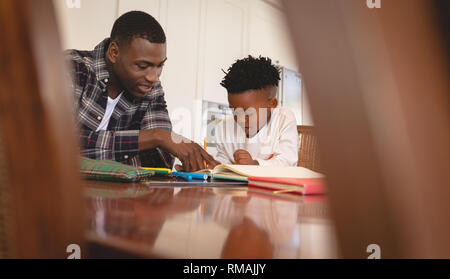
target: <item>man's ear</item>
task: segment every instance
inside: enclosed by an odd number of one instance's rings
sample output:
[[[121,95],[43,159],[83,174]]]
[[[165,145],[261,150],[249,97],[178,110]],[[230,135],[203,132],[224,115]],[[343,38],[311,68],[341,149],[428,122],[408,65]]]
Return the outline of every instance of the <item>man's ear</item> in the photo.
[[[117,43],[118,42],[112,41],[109,45],[106,54],[107,57],[111,63],[116,63],[118,60],[120,54],[119,47]]]

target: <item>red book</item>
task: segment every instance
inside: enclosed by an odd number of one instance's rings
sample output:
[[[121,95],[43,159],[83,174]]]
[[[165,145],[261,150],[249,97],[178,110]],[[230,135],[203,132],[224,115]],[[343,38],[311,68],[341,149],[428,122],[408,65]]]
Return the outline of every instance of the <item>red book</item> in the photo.
[[[305,195],[318,194],[324,194],[327,192],[324,178],[289,178],[267,177],[248,177],[248,186],[251,187],[264,188],[272,191],[275,193],[289,193]]]

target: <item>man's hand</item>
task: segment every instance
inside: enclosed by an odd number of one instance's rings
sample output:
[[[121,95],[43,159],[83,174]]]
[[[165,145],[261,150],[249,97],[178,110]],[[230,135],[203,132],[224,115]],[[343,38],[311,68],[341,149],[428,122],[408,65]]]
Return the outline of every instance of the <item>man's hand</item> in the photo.
[[[259,165],[258,161],[254,160],[253,159],[249,153],[245,150],[239,149],[238,151],[237,149],[233,155],[235,162],[235,164],[244,165]]]
[[[153,129],[151,130],[141,130],[139,136],[139,149],[142,150],[159,147],[170,153],[179,159],[182,163],[182,169],[188,172],[195,171],[206,168],[212,168],[219,164],[214,158],[205,151],[204,151],[202,147],[186,138],[183,137],[175,133],[162,129]]]

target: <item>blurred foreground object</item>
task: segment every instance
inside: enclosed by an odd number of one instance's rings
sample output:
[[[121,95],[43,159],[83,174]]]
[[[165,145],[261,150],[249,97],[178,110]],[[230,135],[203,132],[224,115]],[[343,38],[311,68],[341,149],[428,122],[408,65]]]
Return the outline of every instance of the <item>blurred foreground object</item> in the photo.
[[[334,217],[342,257],[365,258],[369,256],[365,249],[371,244],[379,244],[382,258],[397,257],[450,257],[450,214],[449,144],[449,89],[448,54],[445,48],[446,35],[439,27],[438,5],[442,1],[418,0],[381,0],[381,8],[368,8],[365,0],[284,0],[285,7],[301,72],[304,78],[320,147],[321,164],[328,179],[330,194],[331,212]]]
[[[78,168],[77,145],[71,111],[69,93],[65,79],[65,71],[53,8],[51,0],[2,0],[0,4],[0,36],[3,40],[0,46],[0,119],[0,153],[0,258],[66,258],[70,255],[66,251],[68,245],[75,244],[81,247],[81,258],[85,254],[83,244],[82,189],[79,182]]]

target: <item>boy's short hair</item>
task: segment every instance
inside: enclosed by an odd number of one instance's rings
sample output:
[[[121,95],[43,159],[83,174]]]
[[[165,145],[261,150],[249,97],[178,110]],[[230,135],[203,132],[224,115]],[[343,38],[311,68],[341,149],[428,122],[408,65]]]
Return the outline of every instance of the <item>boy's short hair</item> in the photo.
[[[256,90],[265,88],[268,86],[278,86],[280,78],[279,75],[279,71],[276,66],[273,65],[270,58],[259,56],[259,58],[255,58],[250,55],[247,57],[236,61],[226,72],[222,70],[226,75],[220,84],[231,94],[235,94],[244,92],[248,90]]]
[[[150,15],[144,12],[140,11],[131,11],[122,15],[114,22],[110,36],[111,40],[115,40],[117,42],[121,45],[127,46],[131,41],[132,39],[136,37],[145,39],[152,43],[166,43],[166,38],[163,29],[156,19]]]

